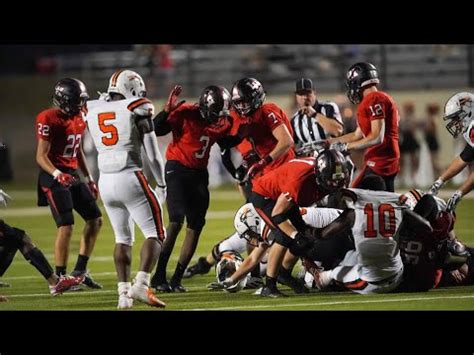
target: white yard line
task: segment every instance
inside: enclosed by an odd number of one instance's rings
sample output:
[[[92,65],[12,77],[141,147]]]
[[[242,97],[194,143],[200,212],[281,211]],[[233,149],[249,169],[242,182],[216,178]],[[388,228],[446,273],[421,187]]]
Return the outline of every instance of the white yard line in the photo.
[[[271,305],[267,304],[266,305],[244,306],[223,307],[213,308],[204,308],[188,309],[191,310],[199,311],[210,310],[245,310],[250,309],[273,308],[307,306],[320,306],[333,305],[348,304],[352,305],[359,304],[382,303],[399,302],[421,301],[432,300],[460,299],[470,298],[474,298],[474,295],[467,295],[465,296],[453,296],[431,297],[407,298],[385,299],[375,300],[355,301],[339,301],[327,302],[295,303],[275,304]]]

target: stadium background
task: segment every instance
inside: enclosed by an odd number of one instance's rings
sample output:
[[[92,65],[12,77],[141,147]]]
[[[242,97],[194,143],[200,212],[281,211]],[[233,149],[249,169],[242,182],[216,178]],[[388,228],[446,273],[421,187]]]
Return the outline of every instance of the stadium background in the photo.
[[[381,88],[393,96],[400,109],[405,102],[414,102],[416,120],[423,124],[426,104],[436,103],[443,108],[446,101],[453,93],[474,88],[474,45],[402,45],[274,45],[94,45],[0,45],[0,141],[7,145],[14,177],[0,176],[0,186],[15,197],[8,210],[0,212],[2,218],[29,231],[33,238],[52,261],[54,224],[47,208],[37,209],[34,192],[37,174],[35,159],[36,143],[34,121],[37,114],[51,105],[52,88],[60,78],[70,76],[79,78],[86,84],[91,98],[97,97],[96,91],[106,91],[110,75],[118,68],[127,68],[138,71],[146,82],[149,96],[160,108],[173,85],[178,83],[184,86],[183,96],[187,101],[194,102],[203,87],[212,84],[222,85],[230,89],[235,81],[245,76],[252,76],[261,81],[267,93],[267,101],[278,103],[290,117],[294,111],[294,85],[296,78],[310,77],[315,85],[319,99],[330,99],[338,103],[344,116],[351,122],[355,111],[344,96],[344,73],[350,65],[358,61],[370,61],[378,67],[381,78]],[[6,276],[13,288],[2,293],[15,296],[19,288],[27,294],[14,299],[17,303],[9,302],[8,309],[58,309],[78,308],[83,309],[114,309],[116,300],[113,264],[111,254],[113,240],[110,225],[107,220],[90,267],[101,276],[96,278],[107,286],[98,303],[88,303],[86,293],[81,304],[74,301],[74,295],[57,301],[38,296],[46,289],[42,280],[31,267],[19,255]],[[208,222],[194,258],[206,254],[214,243],[231,233],[233,212],[242,203],[233,186],[225,185],[212,191]],[[456,293],[452,302],[438,304],[437,295],[419,299],[424,301],[396,305],[398,297],[380,297],[388,302],[376,309],[453,309],[474,309],[473,299]],[[420,168],[415,182],[403,178],[404,170],[400,173],[397,188],[403,188],[400,184],[425,188],[436,178],[433,174],[421,130],[415,133],[421,145]],[[440,146],[439,163],[443,170],[464,143],[453,140],[444,127],[441,114],[436,123]],[[474,205],[469,199],[459,206],[459,230],[461,239],[473,246],[474,234],[469,212]],[[351,300],[360,297],[354,296],[334,303],[318,297],[319,309],[368,309],[361,301],[357,307]],[[255,306],[255,296],[240,293],[229,306],[238,308],[257,308],[260,303],[264,309],[272,308],[259,300]],[[196,299],[209,297],[203,283],[212,281],[211,273],[201,279],[193,279],[187,282]],[[201,303],[187,303],[186,295],[170,295],[168,299],[172,308],[202,308]],[[288,302],[288,309],[308,309],[314,303],[313,299],[303,296],[298,298],[300,306]],[[71,248],[71,256],[78,247],[78,235],[84,223],[78,218]],[[222,294],[209,301],[217,307],[229,307]],[[462,174],[448,187],[452,188],[463,181]],[[180,236],[173,254],[176,258],[183,236]],[[216,187],[221,184],[212,173],[211,183]],[[168,138],[160,138],[159,143],[163,150]],[[169,270],[174,270],[175,258],[170,261]],[[26,286],[25,280],[35,280]],[[469,288],[459,292],[469,294]],[[222,178],[229,180],[225,172]]]

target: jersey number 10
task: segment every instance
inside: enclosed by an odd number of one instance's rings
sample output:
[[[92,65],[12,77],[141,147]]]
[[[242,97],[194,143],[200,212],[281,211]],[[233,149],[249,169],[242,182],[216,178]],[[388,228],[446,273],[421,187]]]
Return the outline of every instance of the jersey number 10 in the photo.
[[[395,214],[395,210],[393,206],[389,204],[380,204],[378,207],[378,221],[374,220],[374,211],[372,203],[367,203],[364,208],[364,212],[367,217],[367,228],[364,234],[365,238],[376,238],[379,232],[381,236],[388,238],[391,237],[395,234],[396,228]],[[378,222],[378,231],[377,233],[375,223]]]

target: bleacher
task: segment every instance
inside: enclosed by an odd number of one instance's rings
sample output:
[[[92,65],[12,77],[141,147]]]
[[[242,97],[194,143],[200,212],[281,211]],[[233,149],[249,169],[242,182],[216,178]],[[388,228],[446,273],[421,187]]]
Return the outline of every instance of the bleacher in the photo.
[[[150,57],[137,50],[115,51],[105,51],[92,53],[60,55],[56,57],[59,76],[78,75],[91,86],[103,87],[103,84],[117,68],[128,68],[138,71],[148,82],[151,78],[155,79],[155,86],[159,86],[166,79],[167,86],[180,82],[191,96],[197,96],[203,87],[212,84],[224,85],[230,89],[233,82],[244,76],[254,76],[260,80],[268,91],[278,95],[293,90],[294,80],[300,76],[312,77],[320,91],[340,91],[344,89],[343,84],[346,70],[352,64],[358,61],[370,61],[378,67],[386,87],[393,89],[413,89],[446,88],[473,86],[473,45],[393,45],[341,45],[250,45],[174,45],[170,55],[175,67],[167,75],[154,65]],[[164,96],[168,90],[159,89],[159,96]]]

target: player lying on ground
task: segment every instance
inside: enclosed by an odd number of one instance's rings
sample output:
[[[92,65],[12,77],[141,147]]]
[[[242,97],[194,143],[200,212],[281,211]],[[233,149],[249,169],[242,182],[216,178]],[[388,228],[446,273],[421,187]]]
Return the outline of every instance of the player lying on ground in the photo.
[[[18,249],[26,260],[36,268],[48,282],[50,293],[54,296],[66,291],[72,287],[80,284],[84,279],[84,275],[74,276],[69,276],[63,275],[59,276],[55,274],[51,266],[41,251],[33,243],[30,237],[23,230],[10,226],[0,219],[0,278],[4,274],[11,264]],[[7,200],[11,198],[4,191],[0,189],[0,204],[6,206]]]

